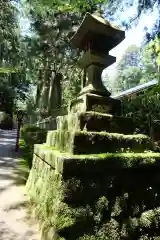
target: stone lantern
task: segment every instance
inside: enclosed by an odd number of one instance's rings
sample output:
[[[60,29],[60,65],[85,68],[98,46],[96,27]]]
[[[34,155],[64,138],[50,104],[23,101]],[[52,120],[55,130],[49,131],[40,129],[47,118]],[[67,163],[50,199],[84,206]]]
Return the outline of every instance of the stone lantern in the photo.
[[[102,82],[101,75],[104,69],[112,64],[116,61],[115,57],[109,55],[109,51],[113,48],[117,46],[125,37],[125,32],[118,29],[119,28],[114,27],[104,19],[98,15],[94,14],[87,13],[84,18],[79,28],[75,34],[70,41],[73,46],[80,49],[84,51],[83,55],[79,60],[78,65],[86,72],[87,78],[83,83],[81,91],[77,99],[72,102],[70,106],[70,111],[73,112],[79,111],[81,112],[90,111],[94,111],[106,113],[116,114],[120,114],[120,101],[110,98],[111,93],[106,89]]]

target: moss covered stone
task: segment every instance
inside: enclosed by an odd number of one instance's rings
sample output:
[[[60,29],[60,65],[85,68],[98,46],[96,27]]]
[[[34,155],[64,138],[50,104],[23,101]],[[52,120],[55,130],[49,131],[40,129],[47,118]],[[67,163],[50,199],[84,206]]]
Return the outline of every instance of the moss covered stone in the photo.
[[[41,227],[42,240],[147,240],[160,240],[160,153],[154,153],[158,149],[150,138],[144,135],[133,135],[134,130],[133,121],[129,118],[120,117],[121,111],[121,102],[110,97],[110,93],[105,89],[101,81],[102,65],[107,64],[106,59],[102,54],[96,55],[92,54],[93,59],[89,59],[87,53],[82,61],[88,59],[85,63],[81,61],[84,68],[88,68],[88,85],[83,81],[84,86],[77,99],[72,101],[69,108],[69,115],[57,118],[57,130],[48,132],[45,144],[35,145],[33,163],[26,186],[28,192],[31,200],[33,209],[35,214],[39,220]],[[113,45],[113,36],[118,39],[116,35],[107,26],[109,41],[108,47],[103,44],[103,36],[93,34],[82,30],[82,39],[85,34],[90,41],[85,40],[82,44],[90,42],[91,50],[95,50],[108,53],[109,48]],[[111,63],[115,60],[113,57],[107,57]],[[102,46],[97,48],[100,39]],[[92,31],[93,29],[89,21],[89,26]],[[100,60],[101,66],[96,63]],[[33,134],[33,131],[31,131],[30,138]],[[115,117],[109,114],[115,114]],[[104,29],[101,30],[102,35]]]
[[[132,119],[130,118],[123,117],[106,114],[95,112],[87,112],[85,113],[69,113],[71,114],[65,116],[61,116],[57,118],[57,128],[58,130],[71,131],[85,130],[98,132],[99,131],[105,131],[115,133],[117,133],[132,134],[134,130],[134,125]]]
[[[49,146],[54,146],[55,144],[55,130],[53,131],[49,131],[47,132],[46,145]]]
[[[111,169],[131,168],[131,167],[135,168],[140,167],[145,165],[146,166],[157,166],[159,165],[160,153],[147,152],[145,153],[113,153],[95,154],[73,155],[65,152],[61,152],[58,150],[44,146],[46,145],[36,144],[34,150],[34,157],[38,157],[53,168],[58,169],[59,172],[63,172],[63,174],[67,174],[74,171],[75,170],[79,168],[81,170],[79,171],[93,172],[98,171],[98,164],[101,171],[107,171],[105,170],[113,168]],[[65,165],[65,170],[63,169],[64,167]]]
[[[64,131],[53,131],[51,136],[51,140],[47,142],[49,143],[47,144],[53,144],[48,146],[54,146],[58,149],[62,151],[67,152],[74,154],[89,154],[104,153],[111,152],[109,153],[122,152],[143,152],[146,150],[153,150],[154,148],[153,144],[150,138],[146,136],[141,134],[131,135],[118,134],[114,133],[100,132],[96,132],[78,131],[74,132]]]
[[[33,205],[34,212],[40,220],[43,240],[93,240],[97,239],[101,240],[142,239],[152,239],[149,237],[160,236],[159,229],[159,216],[160,198],[159,194],[160,180],[159,174],[160,160],[160,154],[156,153],[131,154],[127,153],[115,154],[82,155],[76,156],[50,149],[40,145],[36,145],[32,169],[26,186]]]
[[[93,84],[90,84],[84,88],[78,98],[74,99],[71,103],[69,107],[69,112],[73,113],[82,112],[90,112],[90,111],[103,113],[106,114],[111,114],[118,115],[118,117],[121,113],[121,104],[120,100],[105,96],[103,95],[102,97],[101,93],[95,89],[92,85]]]

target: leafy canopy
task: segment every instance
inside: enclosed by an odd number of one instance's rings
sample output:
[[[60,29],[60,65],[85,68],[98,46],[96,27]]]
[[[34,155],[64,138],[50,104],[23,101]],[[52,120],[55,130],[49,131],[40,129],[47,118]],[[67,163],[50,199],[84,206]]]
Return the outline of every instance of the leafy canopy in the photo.
[[[102,4],[106,2],[106,0],[69,0],[71,1],[63,0],[38,0],[35,2],[41,5],[53,7],[55,8],[53,9],[57,8],[57,10],[62,11],[91,11],[91,12],[97,9],[97,7],[101,6]]]

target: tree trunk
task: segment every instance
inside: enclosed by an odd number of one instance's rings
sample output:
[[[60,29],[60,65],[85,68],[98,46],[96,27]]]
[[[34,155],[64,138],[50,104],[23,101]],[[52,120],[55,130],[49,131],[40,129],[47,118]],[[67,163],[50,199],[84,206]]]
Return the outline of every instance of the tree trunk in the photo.
[[[42,78],[42,70],[39,70],[38,82],[37,87],[36,102],[36,107],[39,108],[40,107],[41,95],[43,85]]]
[[[50,90],[48,100],[48,109],[49,115],[52,115],[52,110],[57,109],[61,107],[61,84],[62,74],[60,73],[55,73],[54,71],[54,75],[52,72],[52,75],[50,83]]]
[[[45,58],[44,63],[44,68],[43,83],[41,95],[42,95],[40,106],[40,107],[42,111],[44,110],[47,114],[48,110],[48,100],[50,80],[51,71],[49,65],[48,61]]]

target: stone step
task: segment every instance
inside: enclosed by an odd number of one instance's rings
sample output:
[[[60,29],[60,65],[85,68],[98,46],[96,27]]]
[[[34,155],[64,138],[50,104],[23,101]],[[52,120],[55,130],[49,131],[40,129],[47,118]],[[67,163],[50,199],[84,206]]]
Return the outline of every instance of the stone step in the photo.
[[[84,155],[74,155],[66,153],[61,152],[58,150],[53,149],[41,144],[36,144],[34,151],[34,157],[33,164],[37,158],[37,166],[41,162],[44,166],[46,162],[48,164],[57,171],[55,172],[60,172],[68,175],[75,175],[79,172],[88,174],[90,172],[96,173],[97,172],[103,172],[110,171],[110,169],[118,169],[135,168],[146,167],[148,166],[150,170],[152,166],[153,167],[160,167],[160,153],[154,153],[150,152],[146,153],[112,153],[96,154],[92,155],[88,154]],[[43,170],[43,165],[42,167],[40,170]]]
[[[111,114],[106,114],[94,112],[88,112],[84,113],[75,113],[64,116],[61,116],[57,118],[57,128],[58,130],[71,131],[83,131],[83,130],[99,132],[99,131],[103,131],[116,133],[131,134],[134,132],[134,126],[132,118],[128,118],[124,117],[109,115]]]
[[[48,134],[47,139],[47,143],[46,141],[47,146],[53,146],[57,149],[63,152],[67,152],[73,154],[96,154],[101,153],[136,152],[143,152],[146,150],[154,150],[154,147],[152,142],[150,138],[147,136],[141,134],[129,135],[120,134],[104,132],[96,132],[78,131],[74,132],[64,131],[53,131]]]

